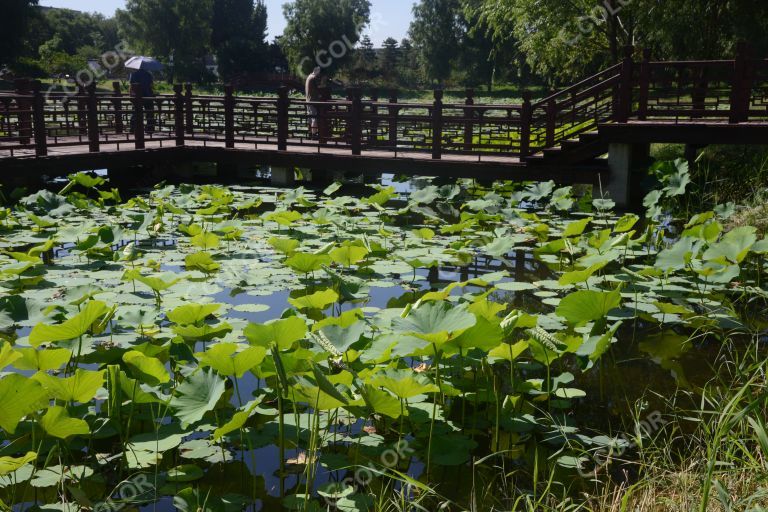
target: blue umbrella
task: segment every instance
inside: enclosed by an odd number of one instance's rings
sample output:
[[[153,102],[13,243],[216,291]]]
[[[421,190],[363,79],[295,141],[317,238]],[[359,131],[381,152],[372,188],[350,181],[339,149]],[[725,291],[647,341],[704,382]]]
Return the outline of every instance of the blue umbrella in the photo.
[[[125,63],[125,68],[137,70],[142,69],[148,71],[161,71],[164,67],[162,63],[153,58],[149,57],[141,56],[135,56],[128,59]]]

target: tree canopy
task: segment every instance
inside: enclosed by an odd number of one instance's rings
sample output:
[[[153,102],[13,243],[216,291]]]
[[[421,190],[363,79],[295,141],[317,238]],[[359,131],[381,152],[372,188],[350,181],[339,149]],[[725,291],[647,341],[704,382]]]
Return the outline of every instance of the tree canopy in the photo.
[[[219,72],[223,78],[227,79],[242,73],[263,71],[267,69],[269,58],[269,47],[266,40],[267,24],[267,9],[263,0],[218,0],[214,3],[211,44],[217,56]]]
[[[175,76],[184,79],[200,79],[203,72],[205,58],[209,51],[212,32],[211,24],[214,0],[127,0],[126,9],[116,12],[121,34],[130,42],[131,48],[173,64],[171,71]]]
[[[33,13],[33,6],[37,5],[37,0],[4,0],[3,5],[3,14],[0,18],[0,66],[13,63],[23,47],[23,38],[27,31],[30,19]]]
[[[360,39],[363,30],[370,21],[370,0],[294,0],[283,5],[283,9],[287,24],[281,42],[292,69],[296,73],[306,73],[316,66],[320,66],[331,72],[338,69],[350,60],[353,49]]]

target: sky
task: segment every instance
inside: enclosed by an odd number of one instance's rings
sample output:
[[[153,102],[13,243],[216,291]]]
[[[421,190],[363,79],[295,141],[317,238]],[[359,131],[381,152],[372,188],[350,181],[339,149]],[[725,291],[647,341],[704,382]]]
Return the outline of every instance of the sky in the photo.
[[[393,37],[399,41],[406,36],[411,17],[411,11],[414,0],[371,0],[372,26],[368,33],[375,45],[380,46],[382,41],[388,37]],[[124,7],[125,0],[40,0],[39,5],[61,7],[91,12],[99,12],[110,17],[116,9]],[[286,0],[266,0],[269,18],[269,40],[282,33],[285,26],[285,20],[282,13],[282,5]]]

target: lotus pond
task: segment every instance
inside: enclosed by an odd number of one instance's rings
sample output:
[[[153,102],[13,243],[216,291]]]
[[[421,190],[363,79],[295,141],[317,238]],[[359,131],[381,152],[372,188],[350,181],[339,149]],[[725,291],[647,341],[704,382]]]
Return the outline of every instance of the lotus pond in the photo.
[[[682,220],[662,216],[664,201],[686,191],[685,168],[680,163],[646,200],[647,216],[614,214],[611,200],[584,197],[550,183],[480,186],[468,179],[441,186],[422,179],[407,194],[379,184],[351,196],[340,183],[321,191],[215,186],[168,186],[125,200],[101,178],[79,173],[61,191],[39,191],[0,213],[0,337],[0,508],[16,510],[293,510],[312,511],[537,509],[554,495],[565,501],[589,489],[596,478],[638,478],[626,469],[638,444],[665,423],[664,394],[686,388],[694,398],[715,372],[712,365],[726,338],[745,351],[765,353],[765,258],[768,246],[750,227],[723,229],[734,209],[727,205]],[[633,431],[632,419],[643,419],[642,429]]]

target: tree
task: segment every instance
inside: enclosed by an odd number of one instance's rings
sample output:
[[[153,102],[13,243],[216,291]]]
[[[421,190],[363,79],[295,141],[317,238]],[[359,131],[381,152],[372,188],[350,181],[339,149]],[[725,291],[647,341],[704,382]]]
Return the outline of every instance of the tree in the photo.
[[[145,52],[168,63],[172,60],[171,79],[175,75],[181,79],[190,80],[199,79],[205,75],[204,59],[209,53],[212,30],[211,23],[213,16],[213,0],[127,0],[126,10],[118,10],[117,15],[120,31],[130,43],[133,50]]]
[[[618,62],[623,56],[622,47],[629,45],[646,46],[652,49],[656,57],[674,59],[732,57],[736,41],[746,40],[758,45],[757,51],[768,51],[768,41],[764,36],[768,26],[768,3],[751,0],[733,0],[717,2],[703,2],[699,0],[682,0],[671,2],[656,0],[575,0],[564,2],[560,0],[464,0],[465,8],[488,26],[496,47],[514,38],[532,69],[552,83],[571,81]]]
[[[383,48],[381,56],[381,62],[380,67],[385,78],[391,81],[395,79],[399,62],[400,62],[400,49],[397,40],[391,37],[390,37],[383,41]]]
[[[23,38],[26,33],[33,9],[37,4],[37,0],[4,0],[2,15],[0,18],[0,66],[13,64],[23,48]]]
[[[352,75],[356,80],[365,79],[370,79],[375,78],[378,74],[376,67],[376,51],[372,42],[369,36],[365,35],[360,41],[359,48],[355,50],[354,66],[352,70]]]
[[[413,8],[413,20],[409,29],[409,34],[414,46],[419,53],[421,63],[424,67],[428,78],[438,82],[443,82],[449,78],[459,50],[459,42],[462,36],[460,5],[459,0],[421,0]]]
[[[370,20],[370,0],[294,0],[282,6],[287,23],[281,42],[283,48],[294,72],[304,74],[316,66],[324,67],[330,74],[349,61],[352,50],[360,39],[362,31]]]
[[[266,41],[267,21],[267,9],[263,0],[225,0],[218,0],[214,3],[211,44],[217,56],[219,72],[223,78],[228,79],[239,73],[266,71],[269,67],[269,49]]]

